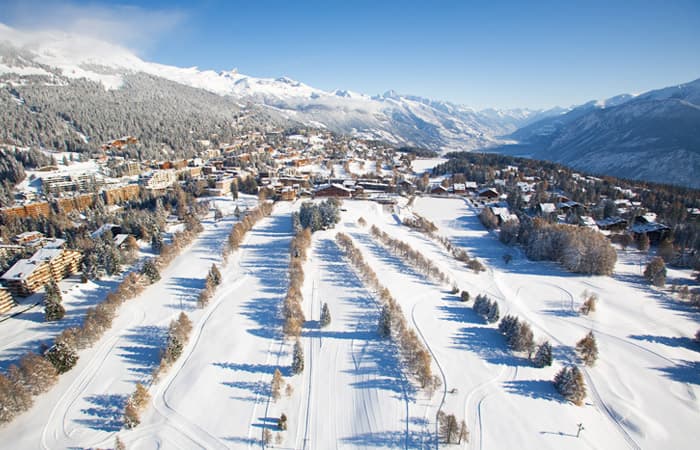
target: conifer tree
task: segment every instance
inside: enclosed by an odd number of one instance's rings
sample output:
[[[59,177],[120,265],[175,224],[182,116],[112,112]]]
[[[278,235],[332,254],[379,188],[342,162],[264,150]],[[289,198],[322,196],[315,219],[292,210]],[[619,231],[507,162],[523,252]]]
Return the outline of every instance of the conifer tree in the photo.
[[[297,340],[294,346],[292,368],[292,373],[297,374],[303,372],[304,368],[304,355],[302,346],[300,341]]]
[[[78,362],[78,356],[76,351],[64,341],[60,340],[45,352],[44,356],[54,367],[59,374],[69,371]]]
[[[147,277],[148,277],[152,284],[160,280],[160,276],[159,271],[153,259],[149,259],[145,261],[141,270],[141,273]]]
[[[597,343],[592,331],[591,331],[583,338],[577,342],[576,347],[576,351],[579,356],[584,363],[588,366],[593,366],[596,361],[598,356],[598,352]]]
[[[567,399],[577,405],[582,405],[586,395],[586,390],[583,375],[580,369],[575,366],[570,367],[564,367],[555,375],[554,382],[555,387],[559,393],[563,395]]]
[[[45,286],[44,302],[45,308],[45,315],[46,321],[54,321],[62,319],[65,314],[65,308],[61,305],[62,299],[60,289],[54,279],[49,282]]]
[[[551,344],[547,340],[540,345],[538,347],[534,357],[533,362],[534,366],[540,368],[547,366],[551,366],[553,361]]]
[[[392,320],[392,316],[390,306],[386,304],[382,306],[381,312],[379,318],[378,331],[381,336],[386,338],[391,336]]]
[[[329,308],[327,303],[323,303],[322,309],[320,317],[320,327],[324,327],[328,326],[331,322],[331,317]]]

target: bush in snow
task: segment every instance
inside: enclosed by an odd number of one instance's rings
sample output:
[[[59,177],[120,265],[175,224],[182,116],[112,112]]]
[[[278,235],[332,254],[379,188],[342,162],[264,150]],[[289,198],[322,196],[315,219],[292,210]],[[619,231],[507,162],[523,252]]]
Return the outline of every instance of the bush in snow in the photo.
[[[115,437],[114,450],[126,450],[126,446],[123,441],[118,436]]]
[[[547,366],[551,366],[553,361],[552,350],[551,344],[547,340],[537,347],[533,360],[533,364],[535,367],[542,368]]]
[[[666,267],[664,261],[661,257],[654,257],[647,265],[644,271],[644,277],[651,283],[655,286],[659,287],[663,287],[665,285],[667,272],[666,271]]]
[[[588,366],[593,366],[598,358],[598,352],[597,343],[592,331],[591,331],[583,338],[577,342],[576,347],[576,351],[579,356],[584,363]]]
[[[481,222],[488,230],[492,230],[498,227],[498,219],[493,213],[489,207],[484,207],[479,215],[479,218]]]
[[[579,406],[582,405],[586,395],[586,388],[582,372],[578,367],[574,366],[570,367],[564,367],[556,374],[553,382],[556,390],[568,400]]]
[[[320,320],[320,326],[323,327],[330,325],[331,321],[331,316],[329,308],[327,303],[324,303],[321,311]]]
[[[45,317],[46,321],[56,321],[62,319],[65,314],[65,308],[61,305],[62,297],[60,289],[55,281],[53,279],[45,285],[44,301],[45,311]]]
[[[292,369],[292,373],[297,374],[303,372],[304,368],[304,355],[300,340],[296,340],[294,347],[293,354]]]

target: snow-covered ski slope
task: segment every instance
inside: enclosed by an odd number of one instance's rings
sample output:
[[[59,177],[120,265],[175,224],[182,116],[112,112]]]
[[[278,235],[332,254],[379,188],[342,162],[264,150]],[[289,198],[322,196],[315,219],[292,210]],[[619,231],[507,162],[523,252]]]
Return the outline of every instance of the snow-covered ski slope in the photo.
[[[279,203],[271,216],[258,222],[222,271],[223,281],[207,309],[196,310],[194,289],[201,287],[210,264],[219,261],[220,248],[234,221],[229,216],[218,223],[207,222],[203,234],[161,275],[163,279],[123,306],[112,330],[91,349],[83,352],[77,367],[61,378],[58,386],[38,398],[34,408],[0,430],[0,439],[15,449],[111,447],[117,434],[131,449],[172,448],[260,448],[264,430],[271,430],[273,447],[303,449],[356,448],[436,448],[435,417],[439,408],[466,421],[471,433],[468,448],[607,448],[694,448],[699,413],[700,353],[690,340],[698,326],[698,315],[641,282],[638,254],[622,252],[613,277],[585,277],[568,274],[553,264],[529,261],[484,230],[474,212],[462,199],[417,198],[413,209],[438,224],[439,231],[486,263],[487,271],[475,275],[426,236],[400,225],[394,210],[371,202],[345,201],[341,223],[334,229],[315,233],[305,268],[303,306],[307,321],[301,338],[306,368],[299,376],[291,373],[293,341],[282,337],[280,311],[288,280],[289,246],[293,233],[290,215],[299,204]],[[549,339],[554,348],[555,365],[544,369],[533,368],[526,358],[509,352],[495,325],[487,325],[451,292],[451,285],[436,285],[376,242],[368,232],[372,224],[419,250],[473,296],[483,292],[500,303],[501,315],[514,314],[532,324],[536,340]],[[376,334],[379,311],[375,293],[367,291],[334,242],[338,230],[348,234],[400,305],[410,325],[433,355],[433,371],[444,384],[431,395],[418,388],[404,369],[394,345]],[[121,408],[136,381],[147,380],[157,360],[168,322],[180,312],[180,299],[194,324],[191,340],[174,366],[150,390],[152,401],[135,430],[121,430]],[[584,369],[589,394],[582,408],[562,401],[550,381],[562,365],[575,361],[574,344],[593,329],[601,354],[596,366]],[[599,295],[598,310],[588,318],[577,315],[581,292],[586,289]],[[271,397],[270,380],[277,367],[292,389],[275,402]],[[333,321],[328,327],[319,327],[321,304],[328,303]],[[275,423],[283,412],[288,418],[288,429],[278,433]],[[502,255],[512,252],[514,260],[505,265]],[[575,437],[579,422],[585,427],[579,438]],[[362,216],[369,225],[357,225]]]

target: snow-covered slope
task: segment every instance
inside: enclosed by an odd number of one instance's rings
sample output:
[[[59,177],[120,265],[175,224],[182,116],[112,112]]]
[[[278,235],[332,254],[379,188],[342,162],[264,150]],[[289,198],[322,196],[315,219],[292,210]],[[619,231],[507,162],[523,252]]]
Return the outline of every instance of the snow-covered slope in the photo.
[[[530,144],[534,147],[533,157],[554,161],[592,172],[665,183],[679,184],[699,188],[700,184],[696,174],[700,172],[700,79],[686,84],[653,91],[637,96],[621,95],[604,101],[590,102],[573,109],[565,114],[538,121],[520,129],[511,135],[513,139]]]
[[[56,32],[27,33],[0,24],[0,76],[11,74],[23,77],[31,75],[57,75],[71,79],[85,78],[102,84],[105,89],[120,89],[129,74],[143,73],[224,96],[232,96],[238,100],[264,105],[290,119],[306,124],[373,139],[383,140],[399,145],[408,145],[447,150],[467,150],[494,145],[500,142],[498,136],[509,133],[530,122],[560,111],[492,110],[477,111],[463,106],[406,95],[400,95],[392,91],[372,97],[344,90],[324,91],[285,77],[273,79],[249,77],[234,70],[223,72],[169,66],[144,61],[128,50],[113,44],[85,37]]]

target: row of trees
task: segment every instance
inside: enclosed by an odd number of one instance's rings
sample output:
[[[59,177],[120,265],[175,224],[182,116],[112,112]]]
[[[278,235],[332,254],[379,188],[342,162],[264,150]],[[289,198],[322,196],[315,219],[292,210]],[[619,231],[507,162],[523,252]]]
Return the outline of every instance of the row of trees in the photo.
[[[87,308],[84,319],[81,325],[64,329],[55,339],[53,345],[44,352],[43,357],[54,369],[57,374],[65,373],[73,368],[79,359],[78,350],[86,348],[97,342],[112,325],[113,320],[120,306],[126,301],[135,297],[142,292],[145,286],[159,280],[159,268],[166,267],[184,247],[190,244],[202,228],[198,220],[193,216],[187,223],[184,231],[175,234],[172,243],[164,247],[165,252],[153,259],[146,261],[140,273],[134,272],[129,273],[113,291],[106,295],[105,299],[96,305]],[[9,402],[8,405],[15,405],[12,410],[3,415],[8,421],[31,406],[31,402]],[[55,292],[60,293],[57,286],[49,286],[49,303],[54,303]],[[21,360],[32,357],[33,353],[27,353]],[[0,386],[3,382],[5,375],[0,375]]]
[[[14,417],[27,410],[33,405],[33,397],[51,388],[58,381],[58,372],[55,366],[46,358],[30,352],[22,357],[17,365],[11,364],[6,375],[0,373],[0,424],[10,422]]]
[[[433,222],[415,213],[403,219],[403,224],[407,226],[423,233],[444,247],[456,260],[464,263],[475,272],[485,271],[484,266],[476,259],[471,258],[466,250],[453,244],[451,240],[444,236],[437,235],[438,228]]]
[[[225,263],[231,253],[239,248],[247,232],[251,230],[256,223],[263,218],[268,216],[271,214],[273,207],[273,203],[262,202],[255,208],[248,211],[243,219],[236,223],[229,234],[226,244],[222,252],[222,256]]]
[[[198,308],[203,308],[207,306],[210,300],[213,295],[216,288],[221,282],[221,274],[216,264],[212,264],[210,269],[205,280],[205,285],[198,295],[197,304]]]
[[[367,287],[376,291],[382,307],[379,320],[378,331],[382,336],[393,339],[397,344],[402,358],[409,370],[415,377],[422,387],[432,391],[440,385],[440,379],[432,374],[431,363],[431,357],[428,350],[420,340],[414,331],[410,329],[400,306],[388,290],[380,282],[375,272],[364,259],[360,250],[355,246],[350,237],[343,233],[338,233],[336,241]]]
[[[443,443],[460,445],[464,440],[465,444],[469,442],[469,432],[465,420],[458,421],[458,420],[454,414],[447,414],[440,410],[437,415],[438,427],[438,434]]]
[[[491,300],[488,296],[484,295],[477,295],[474,301],[473,309],[478,315],[482,316],[487,323],[494,323],[498,321],[500,317],[499,307],[497,302],[495,300]],[[467,296],[468,299],[468,293]]]
[[[437,282],[446,284],[450,283],[449,277],[437,267],[437,265],[418,251],[410,247],[410,245],[400,240],[392,238],[391,236],[384,232],[373,224],[370,229],[371,235],[392,253],[404,260],[421,272],[432,279]]]
[[[311,243],[311,228],[305,228],[297,232],[290,245],[290,262],[288,271],[289,277],[289,283],[287,293],[284,300],[282,310],[284,321],[283,327],[284,333],[288,336],[300,337],[305,318],[301,306],[301,302],[303,301],[302,290],[304,279],[304,270],[303,265],[306,260],[308,249]]]

